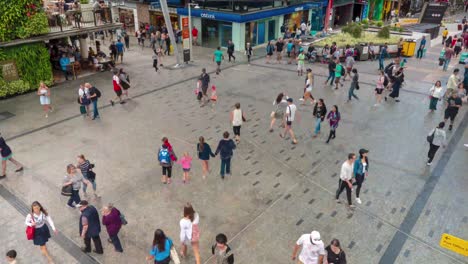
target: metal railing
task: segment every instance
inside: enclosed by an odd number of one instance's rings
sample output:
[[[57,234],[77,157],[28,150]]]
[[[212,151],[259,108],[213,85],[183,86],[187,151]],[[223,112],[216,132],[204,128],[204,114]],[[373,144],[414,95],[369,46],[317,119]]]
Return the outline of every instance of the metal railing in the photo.
[[[89,7],[85,9],[77,10],[70,10],[62,12],[47,12],[49,27],[49,32],[62,32],[66,31],[99,26],[106,24],[113,23],[112,14],[110,8],[103,8],[99,10],[95,11]]]

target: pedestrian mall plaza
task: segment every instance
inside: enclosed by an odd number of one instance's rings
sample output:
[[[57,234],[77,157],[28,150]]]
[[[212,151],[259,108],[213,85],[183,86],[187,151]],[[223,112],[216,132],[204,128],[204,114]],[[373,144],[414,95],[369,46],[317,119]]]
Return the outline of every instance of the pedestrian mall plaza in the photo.
[[[339,239],[350,263],[468,263],[466,257],[438,246],[443,233],[447,233],[464,239],[468,239],[467,149],[462,145],[468,143],[466,105],[460,110],[452,131],[447,131],[448,146],[439,150],[431,167],[426,166],[428,146],[425,135],[443,119],[444,106],[440,102],[436,113],[428,114],[428,91],[436,79],[445,84],[450,72],[459,65],[453,62],[446,74],[436,68],[438,50],[430,49],[423,60],[408,59],[406,74],[406,83],[400,93],[401,103],[390,101],[375,108],[374,92],[378,62],[356,62],[360,75],[360,90],[354,91],[361,99],[346,103],[349,80],[338,90],[322,85],[328,73],[326,65],[317,63],[311,66],[315,77],[314,98],[323,98],[329,111],[334,103],[340,107],[341,119],[334,141],[324,144],[330,128],[327,122],[322,123],[322,133],[316,138],[312,138],[315,121],[310,103],[302,107],[298,99],[302,96],[305,76],[297,77],[295,65],[264,64],[263,49],[256,50],[251,66],[246,64],[246,57],[239,52],[235,65],[224,60],[220,76],[213,74],[216,66],[211,60],[213,49],[195,48],[194,63],[181,69],[173,69],[167,66],[175,63],[173,56],[164,58],[165,67],[157,74],[152,67],[151,50],[135,48],[126,53],[123,66],[131,77],[130,100],[124,105],[110,106],[109,101],[113,97],[111,72],[100,73],[51,87],[53,112],[45,119],[38,98],[33,93],[0,101],[0,131],[12,148],[15,158],[26,166],[24,172],[14,173],[14,165],[8,164],[7,178],[0,181],[1,234],[0,253],[15,248],[21,263],[46,263],[39,249],[26,239],[24,218],[32,201],[38,200],[47,208],[59,231],[47,245],[55,263],[145,263],[145,257],[151,246],[154,230],[161,227],[179,248],[179,224],[185,203],[190,202],[199,214],[201,235],[200,243],[202,263],[215,263],[210,251],[217,233],[226,233],[237,263],[252,264],[292,263],[291,256],[294,244],[301,234],[319,231],[326,246],[334,237]],[[97,189],[101,198],[88,200],[99,209],[110,201],[125,214],[128,221],[119,234],[124,250],[123,254],[115,252],[104,228],[101,234],[105,255],[85,255],[79,250],[83,243],[78,231],[79,211],[66,206],[67,197],[59,195],[67,163],[75,163],[78,154],[84,154],[95,166]],[[238,101],[247,119],[241,130],[241,141],[232,158],[232,175],[223,180],[219,176],[220,157],[210,160],[211,172],[205,181],[201,176],[201,165],[197,158],[196,144],[202,135],[214,150],[224,131],[232,131],[229,120],[229,112]],[[357,153],[361,147],[369,150],[370,168],[360,196],[362,202],[354,211],[335,201],[334,195],[337,188],[341,164],[350,152]],[[292,145],[290,140],[280,138],[277,124],[273,133],[269,132],[270,114],[274,109],[272,103],[279,92],[286,92],[298,106],[298,114],[292,126],[300,144]],[[179,159],[186,150],[194,157],[189,184],[182,184],[182,169],[177,164],[173,169],[173,184],[163,186],[157,156],[163,135],[168,137]],[[94,121],[81,117],[76,99],[79,83],[90,82],[101,90],[100,119]],[[195,95],[196,81],[203,67],[207,68],[218,95],[217,106],[200,108]],[[183,263],[195,263],[191,249]]]

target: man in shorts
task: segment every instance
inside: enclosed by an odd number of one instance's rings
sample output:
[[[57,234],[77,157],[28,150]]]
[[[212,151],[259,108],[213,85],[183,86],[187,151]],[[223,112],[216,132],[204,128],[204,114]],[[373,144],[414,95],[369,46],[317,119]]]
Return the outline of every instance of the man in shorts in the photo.
[[[209,96],[208,98],[207,91],[209,86],[210,80],[210,76],[206,73],[206,69],[204,68],[202,69],[202,73],[199,78],[199,79],[201,82],[202,98],[203,98],[201,106],[202,108],[209,100]]]
[[[291,98],[289,98],[287,99],[288,105],[286,108],[285,118],[286,122],[285,121],[286,124],[284,132],[284,134],[281,134],[280,132],[280,137],[283,138],[285,137],[286,133],[288,133],[288,131],[290,135],[292,140],[292,144],[297,144],[297,140],[295,137],[294,132],[292,129],[292,123],[294,120],[297,109],[296,105],[293,104],[293,99]]]
[[[335,89],[338,89],[338,85],[341,84],[342,87],[344,85],[340,83],[340,82],[341,76],[342,78],[343,66],[340,62],[339,59],[336,59],[335,64],[336,62],[335,73]]]
[[[276,49],[277,59],[277,63],[281,64],[282,59],[282,55],[284,46],[284,42],[283,42],[282,38],[279,38],[277,42],[275,43]]]
[[[453,127],[454,120],[458,112],[462,105],[462,101],[458,96],[457,91],[453,91],[451,95],[452,96],[448,98],[447,103],[447,107],[444,114],[444,122],[447,123],[447,120],[450,119],[449,131],[451,131]]]
[[[118,99],[120,103],[121,104],[125,104],[125,102],[126,101],[122,100],[122,90],[123,88],[120,81],[118,69],[114,69],[113,82],[113,89],[116,95],[116,97],[112,100],[110,100],[111,105],[114,106],[114,101]]]
[[[220,64],[221,66],[221,61],[224,60],[224,56],[218,45],[216,52],[215,50],[213,57],[213,61],[216,62],[217,65],[216,74],[219,74],[221,71]]]
[[[303,74],[304,69],[305,67],[304,63],[305,57],[305,52],[301,52],[297,57],[297,63],[298,67],[297,68],[298,76],[302,76]]]
[[[119,39],[116,44],[115,47],[116,45],[117,53],[117,57],[116,64],[119,57],[120,57],[121,63],[123,62],[123,58],[124,50],[125,50],[124,45],[121,41],[120,39]]]
[[[351,74],[355,61],[353,57],[354,56],[348,56],[345,61],[346,67],[346,73],[344,77],[343,75],[343,79],[345,82],[346,76],[348,76],[349,74],[350,79],[351,77],[352,79]]]
[[[296,259],[297,253],[300,247],[303,246],[298,258],[298,264],[320,264],[324,263],[324,260],[326,252],[324,246],[324,244],[320,237],[320,233],[317,231],[312,231],[311,234],[303,234],[297,241],[294,247],[292,256],[292,260],[295,261]]]

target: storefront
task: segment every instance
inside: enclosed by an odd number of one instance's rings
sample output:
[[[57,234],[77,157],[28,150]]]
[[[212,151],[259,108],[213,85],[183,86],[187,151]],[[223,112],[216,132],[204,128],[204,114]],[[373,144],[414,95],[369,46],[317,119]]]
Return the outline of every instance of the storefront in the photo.
[[[299,29],[302,22],[307,23],[308,20],[309,22],[309,10],[301,10],[296,12],[289,14],[284,15],[284,22],[286,26],[286,30],[287,29],[291,32],[295,32],[298,27]]]
[[[333,5],[333,27],[345,25],[353,20],[353,14],[354,0],[334,0]]]
[[[368,10],[368,1],[364,0],[355,0],[354,5],[352,19],[355,21],[361,21],[366,18],[369,16],[367,16]]]
[[[299,23],[298,26],[303,21],[311,21],[316,30],[321,30],[323,26],[323,16],[327,4],[326,0],[321,2],[307,3],[299,5],[272,9],[247,14],[235,13],[229,13],[200,9],[191,9],[192,22],[192,26],[199,30],[198,42],[206,47],[215,48],[219,46],[226,47],[229,40],[233,41],[236,50],[244,50],[246,43],[251,43],[252,46],[261,45],[266,43],[270,40],[276,39],[281,36],[280,28],[286,19],[289,23]],[[177,8],[177,12],[180,18],[188,16],[188,8]]]
[[[135,9],[125,8],[118,7],[118,14],[119,22],[123,24],[123,27],[127,32],[134,33],[135,29]]]
[[[166,24],[165,23],[165,22],[163,14],[160,10],[154,10],[150,9],[149,11],[150,19],[150,24],[156,27],[161,27]],[[177,14],[178,13],[171,12],[169,13],[171,22],[173,29],[178,29],[179,27],[179,18]]]

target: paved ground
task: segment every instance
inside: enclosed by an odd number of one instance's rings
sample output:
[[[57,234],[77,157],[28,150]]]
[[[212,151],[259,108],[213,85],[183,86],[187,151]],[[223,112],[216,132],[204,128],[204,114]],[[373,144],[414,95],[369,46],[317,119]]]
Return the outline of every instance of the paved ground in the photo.
[[[339,105],[343,120],[337,132],[337,139],[328,145],[324,143],[329,125],[324,126],[320,138],[312,139],[313,120],[311,106],[299,106],[300,120],[295,126],[300,145],[294,146],[268,130],[271,103],[279,92],[284,91],[297,100],[301,95],[304,77],[297,78],[292,65],[264,65],[264,59],[256,59],[250,67],[241,53],[237,64],[224,63],[225,68],[220,76],[211,74],[213,84],[218,86],[219,104],[214,108],[200,108],[193,93],[196,78],[204,65],[212,72],[211,50],[196,48],[195,63],[181,70],[165,69],[156,74],[151,67],[150,51],[134,49],[127,53],[124,65],[131,76],[134,87],[129,90],[133,98],[127,104],[110,107],[107,102],[113,96],[110,72],[100,73],[52,88],[52,101],[56,109],[46,120],[43,116],[37,97],[32,93],[0,102],[0,112],[8,111],[15,116],[0,122],[0,130],[13,149],[17,159],[25,164],[27,170],[16,175],[10,165],[9,176],[0,184],[0,207],[3,213],[0,252],[13,248],[19,252],[21,263],[45,263],[39,252],[24,236],[24,216],[30,203],[39,199],[48,209],[61,233],[48,246],[57,263],[142,263],[151,243],[154,229],[160,228],[177,241],[179,229],[178,225],[184,203],[191,202],[201,217],[201,254],[204,263],[212,263],[210,248],[217,232],[226,232],[236,255],[236,263],[289,263],[293,244],[300,235],[315,229],[320,231],[326,244],[333,238],[340,239],[351,263],[467,263],[467,259],[438,246],[441,234],[445,232],[468,239],[468,203],[465,190],[468,185],[466,174],[467,151],[463,146],[468,140],[466,108],[459,113],[454,131],[448,132],[449,146],[439,151],[432,167],[425,166],[427,148],[425,134],[443,118],[442,106],[433,114],[428,114],[428,90],[436,79],[441,79],[445,83],[448,76],[437,69],[436,62],[440,46],[429,50],[427,57],[420,61],[410,59],[400,103],[387,103],[375,109],[373,93],[377,62],[358,62],[362,89],[356,92],[362,100],[345,103],[348,85],[337,91],[322,85],[327,71],[324,65],[313,64],[317,86],[314,91],[316,98],[324,98],[327,106]],[[111,201],[126,214],[129,224],[122,229],[121,236],[125,252],[119,255],[106,243],[104,256],[80,254],[78,246],[82,245],[78,232],[79,211],[65,207],[66,199],[59,194],[66,166],[81,152],[96,164],[98,189],[103,198],[90,201],[98,207]],[[201,166],[196,160],[193,167],[193,182],[182,185],[180,168],[175,168],[175,182],[169,186],[160,184],[160,168],[156,161],[156,153],[162,136],[168,136],[178,154],[188,150],[194,156],[197,139],[202,134],[214,148],[223,131],[230,130],[228,111],[239,101],[249,120],[242,128],[242,142],[235,152],[232,177],[222,181],[217,175],[219,159],[211,160],[212,172],[206,180],[201,179]],[[335,202],[333,197],[337,184],[340,167],[348,152],[356,152],[362,147],[370,149],[371,170],[361,195],[363,202],[353,213]],[[90,81],[103,91],[101,119],[96,121],[84,120],[78,113],[76,93],[79,83]],[[105,242],[107,236],[104,231],[101,236]],[[173,63],[173,57],[164,63]],[[190,257],[185,263],[194,263]]]

